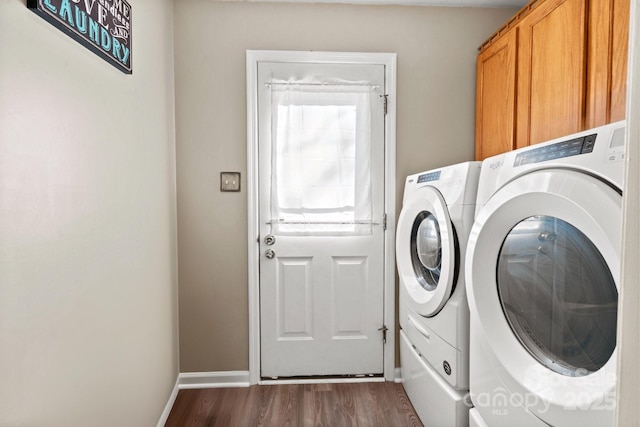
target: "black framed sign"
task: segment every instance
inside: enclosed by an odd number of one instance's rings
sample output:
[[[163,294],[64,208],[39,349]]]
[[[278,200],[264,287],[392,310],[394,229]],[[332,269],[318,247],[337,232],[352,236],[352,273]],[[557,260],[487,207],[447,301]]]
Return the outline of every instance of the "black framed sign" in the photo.
[[[27,0],[27,7],[52,24],[126,74],[132,74],[131,57],[131,7],[127,1],[123,0]]]

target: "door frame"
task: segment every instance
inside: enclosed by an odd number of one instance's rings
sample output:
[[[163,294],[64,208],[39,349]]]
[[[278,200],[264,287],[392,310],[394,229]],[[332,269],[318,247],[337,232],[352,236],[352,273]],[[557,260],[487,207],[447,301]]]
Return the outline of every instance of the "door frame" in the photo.
[[[385,146],[385,164],[384,168],[386,228],[384,239],[384,324],[389,330],[383,352],[384,364],[384,378],[388,381],[395,381],[395,316],[395,268],[396,190],[396,71],[397,55],[393,53],[325,52],[317,51],[280,51],[246,50],[247,128],[247,190],[248,212],[248,303],[249,325],[249,384],[260,384],[260,368],[261,364],[260,343],[259,253],[258,238],[259,234],[258,173],[258,96],[257,87],[258,75],[257,71],[259,62],[285,62],[335,64],[341,63],[352,64],[381,64],[385,66],[385,85],[388,98],[384,132]]]
[[[640,157],[640,125],[638,125],[640,117],[640,0],[631,0],[630,17],[626,112],[626,138],[627,144],[625,172],[625,183],[623,191],[623,227],[621,285],[619,297],[618,338],[618,369],[617,376],[619,380],[617,385],[616,426],[629,425],[640,417],[640,406],[636,403],[637,383],[640,378],[640,369],[636,361],[640,355],[637,326],[639,322],[640,293],[637,286],[637,279],[640,267],[637,261],[640,250],[640,222],[638,218],[640,211]]]

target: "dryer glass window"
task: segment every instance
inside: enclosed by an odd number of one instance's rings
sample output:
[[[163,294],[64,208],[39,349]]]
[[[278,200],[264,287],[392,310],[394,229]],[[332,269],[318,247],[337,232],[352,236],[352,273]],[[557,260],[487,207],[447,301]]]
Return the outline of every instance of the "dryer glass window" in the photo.
[[[437,218],[430,212],[426,211],[422,211],[416,218],[413,225],[411,239],[411,250],[412,262],[415,273],[419,283],[425,290],[432,291],[437,287],[441,272],[442,254],[441,237],[439,224]]]
[[[568,376],[582,376],[598,370],[609,360],[616,346],[617,288],[606,262],[597,248],[581,231],[563,220],[548,216],[532,216],[518,223],[509,233],[503,243],[499,256],[497,271],[498,291],[502,306],[511,328],[522,344],[535,358],[552,370]]]

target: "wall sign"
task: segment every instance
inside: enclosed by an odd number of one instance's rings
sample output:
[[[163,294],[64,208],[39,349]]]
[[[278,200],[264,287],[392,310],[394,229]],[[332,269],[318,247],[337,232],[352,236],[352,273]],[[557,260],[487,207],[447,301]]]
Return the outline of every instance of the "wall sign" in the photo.
[[[40,16],[125,73],[132,74],[131,59],[131,7],[127,1],[123,0],[27,0],[27,6]]]

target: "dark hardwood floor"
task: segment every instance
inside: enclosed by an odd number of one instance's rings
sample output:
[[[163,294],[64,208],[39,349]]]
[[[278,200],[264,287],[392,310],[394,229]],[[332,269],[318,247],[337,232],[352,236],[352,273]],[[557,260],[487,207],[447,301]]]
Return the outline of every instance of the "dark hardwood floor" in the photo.
[[[242,388],[188,389],[179,391],[165,427],[208,427],[212,426],[243,427],[270,426],[274,427],[321,426],[333,427],[354,426],[378,426],[383,427],[422,426],[401,384],[390,382],[366,382],[360,383],[307,384],[283,385],[258,385]]]

